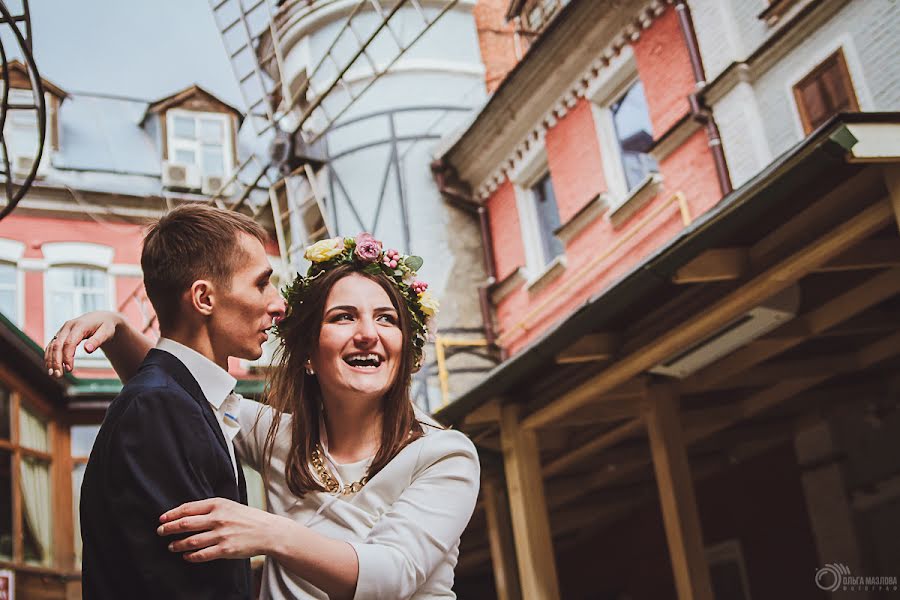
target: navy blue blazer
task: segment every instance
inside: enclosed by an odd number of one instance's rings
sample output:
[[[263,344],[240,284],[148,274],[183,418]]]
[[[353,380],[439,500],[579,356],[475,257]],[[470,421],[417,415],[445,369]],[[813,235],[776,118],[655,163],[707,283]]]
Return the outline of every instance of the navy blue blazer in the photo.
[[[218,560],[205,563],[188,563],[180,553],[170,553],[166,547],[174,538],[157,536],[160,515],[183,503],[213,497],[223,497],[246,504],[246,487],[240,467],[237,483],[224,436],[212,410],[199,385],[184,364],[168,352],[151,349],[134,378],[128,382],[110,406],[92,450],[83,480],[80,507],[83,548],[83,596],[84,600],[163,599],[187,599],[246,600],[251,598],[250,560]]]

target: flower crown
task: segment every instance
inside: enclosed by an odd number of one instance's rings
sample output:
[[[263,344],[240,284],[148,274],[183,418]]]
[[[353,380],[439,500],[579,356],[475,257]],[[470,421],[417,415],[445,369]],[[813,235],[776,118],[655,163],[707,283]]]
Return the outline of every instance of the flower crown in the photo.
[[[433,328],[433,320],[439,309],[439,301],[427,290],[428,284],[417,279],[417,272],[423,264],[422,257],[403,255],[392,249],[384,251],[382,243],[368,233],[361,233],[354,238],[336,237],[319,241],[306,248],[304,256],[311,264],[305,276],[298,274],[294,281],[284,288],[283,293],[287,306],[288,316],[302,304],[306,293],[312,281],[325,272],[343,264],[354,264],[362,266],[361,271],[371,275],[383,274],[397,287],[406,301],[412,328],[411,341],[416,367],[420,367],[424,356],[424,346]]]

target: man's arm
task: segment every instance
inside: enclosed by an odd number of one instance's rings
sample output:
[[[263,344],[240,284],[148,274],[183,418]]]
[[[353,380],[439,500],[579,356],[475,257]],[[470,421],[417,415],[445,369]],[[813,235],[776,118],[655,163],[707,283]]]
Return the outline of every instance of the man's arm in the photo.
[[[203,416],[200,406],[192,398],[164,389],[152,389],[132,398],[117,424],[110,447],[110,477],[108,487],[114,520],[124,533],[127,547],[122,550],[136,557],[140,581],[135,581],[135,588],[143,590],[145,596],[178,599],[246,599],[249,591],[238,589],[243,566],[235,560],[218,560],[202,565],[191,564],[178,555],[168,551],[167,542],[156,535],[159,515],[184,502],[215,496],[215,480],[223,476],[224,465],[231,477],[231,466],[223,463],[217,440]]]

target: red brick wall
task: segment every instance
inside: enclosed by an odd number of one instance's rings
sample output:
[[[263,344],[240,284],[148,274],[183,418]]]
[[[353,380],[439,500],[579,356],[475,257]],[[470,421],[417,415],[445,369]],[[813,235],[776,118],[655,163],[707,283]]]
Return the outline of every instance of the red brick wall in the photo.
[[[514,187],[510,182],[506,180],[487,201],[490,227],[495,253],[495,262],[498,280],[502,280],[513,272],[519,267],[525,265],[525,257]]]
[[[592,198],[607,189],[602,163],[601,153],[590,102],[581,97],[575,106],[552,128],[547,131],[546,140],[546,154],[560,215],[560,222],[565,223]]]
[[[473,14],[476,24],[482,60],[485,67],[485,80],[487,91],[491,94],[499,85],[505,76],[518,62],[516,44],[517,44],[514,24],[505,22],[506,10],[509,4],[509,0],[479,0],[473,10]]]
[[[649,107],[654,137],[658,138],[690,110],[687,97],[695,88],[688,51],[679,27],[676,11],[669,6],[663,14],[652,23],[651,27],[643,32],[638,40],[632,44],[639,75],[643,84]]]

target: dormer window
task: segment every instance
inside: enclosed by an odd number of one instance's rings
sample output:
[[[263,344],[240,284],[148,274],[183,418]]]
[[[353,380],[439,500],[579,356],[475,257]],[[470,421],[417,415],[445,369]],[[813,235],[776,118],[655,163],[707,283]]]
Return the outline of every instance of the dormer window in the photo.
[[[18,59],[8,63],[9,91],[8,101],[9,105],[3,133],[14,177],[23,178],[31,171],[40,141],[35,97],[27,68]],[[46,116],[46,134],[40,168],[44,168],[48,165],[51,151],[59,149],[59,134],[58,113],[60,105],[67,96],[65,92],[53,83],[42,78]],[[0,74],[0,92],[6,84]]]
[[[225,103],[200,87],[195,85],[170,96],[149,104],[141,123],[159,142],[163,162],[161,176],[164,189],[201,193],[210,196],[231,195],[235,186],[227,185],[237,165],[236,133],[239,129],[241,114],[236,108]]]
[[[233,169],[233,158],[231,126],[231,116],[222,113],[199,112],[176,109],[167,111],[168,152],[169,161],[182,165],[194,165],[202,176],[229,176]]]

